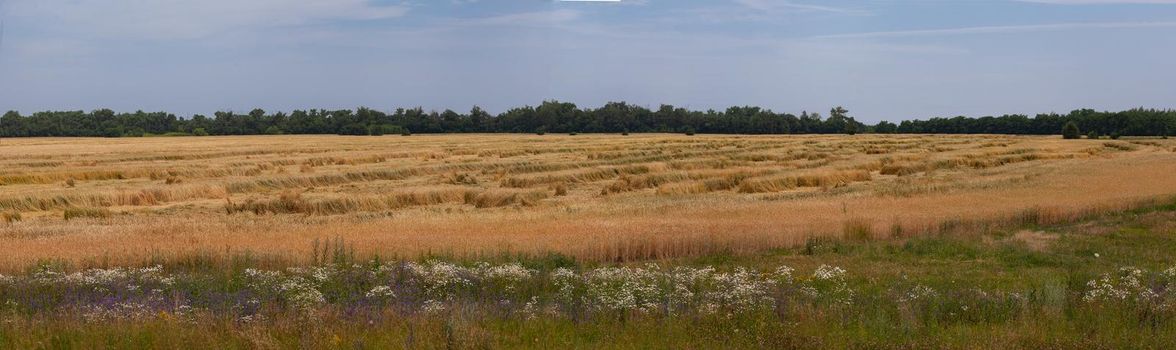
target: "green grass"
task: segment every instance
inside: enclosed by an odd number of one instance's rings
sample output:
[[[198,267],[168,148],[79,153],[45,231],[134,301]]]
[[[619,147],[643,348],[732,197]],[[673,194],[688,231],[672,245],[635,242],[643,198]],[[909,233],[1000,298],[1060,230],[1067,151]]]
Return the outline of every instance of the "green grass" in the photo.
[[[711,267],[724,272],[742,267],[769,272],[782,265],[794,267],[800,280],[822,264],[847,269],[847,284],[856,292],[851,306],[803,298],[779,299],[792,304],[741,314],[637,315],[632,313],[525,317],[498,312],[482,304],[464,304],[437,314],[388,312],[379,316],[357,317],[342,309],[327,309],[311,320],[277,309],[265,321],[249,323],[213,313],[104,323],[85,322],[67,313],[28,314],[0,307],[0,348],[197,348],[220,349],[273,348],[535,348],[615,348],[620,349],[687,348],[1176,348],[1176,310],[1156,311],[1135,304],[1093,303],[1082,300],[1090,289],[1086,283],[1128,265],[1155,272],[1176,266],[1176,204],[1077,223],[992,232],[983,235],[928,237],[887,240],[854,239],[848,240],[813,239],[803,246],[753,255],[721,254],[656,262],[664,268],[679,266]],[[277,265],[253,255],[238,255],[228,267],[213,256],[198,256],[184,261],[164,261],[165,269],[206,276],[195,289],[210,291],[233,290],[239,283],[233,276],[248,267]],[[481,259],[493,263],[517,263],[542,272],[566,267],[579,271],[599,267],[554,254],[540,257],[505,255]],[[316,261],[343,265],[356,263],[343,242],[335,241],[316,245]],[[901,302],[903,295],[924,286],[936,291],[935,296]],[[528,292],[551,292],[545,278],[523,288]],[[323,287],[326,295],[344,295],[350,286]],[[976,297],[977,289],[990,293],[1017,293],[1002,297]]]

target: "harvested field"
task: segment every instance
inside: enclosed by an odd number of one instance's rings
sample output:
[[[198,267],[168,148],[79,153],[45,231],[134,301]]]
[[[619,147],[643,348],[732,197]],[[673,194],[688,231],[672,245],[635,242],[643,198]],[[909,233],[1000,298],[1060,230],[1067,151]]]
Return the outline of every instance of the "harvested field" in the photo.
[[[806,136],[562,135],[447,135],[399,137],[283,136],[92,139],[15,139],[0,143],[0,245],[5,247],[0,269],[15,270],[48,258],[83,264],[136,264],[230,251],[298,262],[310,255],[314,240],[341,238],[354,245],[358,254],[408,257],[426,254],[470,257],[557,252],[590,261],[626,261],[701,255],[729,251],[738,253],[798,245],[815,236],[851,236],[861,240],[949,233],[965,235],[980,229],[1037,223],[1050,224],[1143,205],[1176,196],[1176,142],[1161,139],[1104,141],[989,135],[944,136],[910,135]]]

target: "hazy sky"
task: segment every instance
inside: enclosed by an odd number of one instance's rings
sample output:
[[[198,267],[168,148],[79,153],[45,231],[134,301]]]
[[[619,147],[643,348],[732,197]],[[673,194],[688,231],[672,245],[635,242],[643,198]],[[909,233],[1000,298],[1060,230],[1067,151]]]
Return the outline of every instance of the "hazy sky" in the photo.
[[[541,0],[437,0],[431,1],[293,0],[1,0],[2,36],[0,43],[0,110],[34,111],[72,109],[163,110],[185,115],[225,110],[371,107],[383,110],[410,106],[465,111],[477,104],[493,112],[554,98],[596,108],[607,101],[622,100],[653,107],[666,103],[698,109],[757,104],[780,112],[823,111],[841,104],[861,121],[1012,113],[1063,112],[1082,107],[1117,110],[1138,106],[1176,108],[1176,0],[824,0],[625,0],[621,2],[557,2]]]

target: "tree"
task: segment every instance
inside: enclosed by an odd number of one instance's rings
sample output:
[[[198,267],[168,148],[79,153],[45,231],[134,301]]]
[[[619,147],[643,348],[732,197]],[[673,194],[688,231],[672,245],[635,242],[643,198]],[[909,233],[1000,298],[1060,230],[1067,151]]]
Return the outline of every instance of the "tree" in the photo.
[[[898,126],[893,123],[886,121],[881,121],[873,128],[873,132],[882,134],[885,133],[893,133],[897,132]]]
[[[524,133],[554,132],[561,133],[685,132],[689,129],[699,133],[722,134],[852,134],[861,132],[955,134],[975,133],[1051,135],[1070,124],[1083,130],[1108,130],[1123,136],[1164,136],[1176,129],[1176,110],[1145,109],[1141,108],[1115,112],[1080,109],[1064,114],[1010,115],[978,117],[955,116],[903,121],[898,124],[883,121],[868,127],[848,115],[849,111],[840,107],[832,108],[826,120],[820,114],[804,112],[799,117],[754,106],[735,106],[721,110],[696,111],[664,104],[655,110],[622,102],[610,102],[599,108],[579,108],[574,104],[556,101],[545,101],[538,107],[524,106],[493,115],[475,106],[467,114],[446,109],[442,112],[400,108],[390,114],[367,108],[335,110],[294,110],[290,114],[253,109],[246,114],[219,111],[210,118],[199,114],[186,119],[164,112],[117,113],[108,109],[85,111],[47,111],[24,115],[12,110],[0,116],[0,137],[93,137],[97,136],[118,137],[144,134],[197,133],[198,128],[211,135],[298,134],[396,134],[403,130],[391,131],[388,127],[397,126],[423,133],[503,132]],[[1082,133],[1076,131],[1065,135],[1081,137]]]
[[[1081,133],[1076,123],[1070,121],[1065,124],[1062,129],[1062,134],[1064,139],[1076,139],[1080,138]]]
[[[357,123],[351,123],[345,125],[339,129],[338,134],[341,135],[368,135],[368,129],[364,125]]]
[[[368,128],[369,130],[369,135],[374,136],[382,136],[385,134],[385,130],[383,125],[373,125]]]

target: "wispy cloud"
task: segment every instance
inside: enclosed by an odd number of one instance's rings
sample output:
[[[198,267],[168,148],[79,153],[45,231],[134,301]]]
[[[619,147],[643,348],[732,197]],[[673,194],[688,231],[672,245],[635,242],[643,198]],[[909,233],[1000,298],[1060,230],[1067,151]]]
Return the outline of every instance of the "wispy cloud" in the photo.
[[[566,22],[574,20],[580,17],[580,12],[575,10],[567,9],[558,9],[547,11],[524,12],[493,16],[470,19],[459,20],[460,23],[467,25],[542,25]]]
[[[842,13],[854,13],[859,11],[850,9],[830,6],[806,4],[780,0],[734,0],[736,3],[755,10],[762,11],[778,11],[782,10],[801,11],[827,12]]]
[[[80,35],[96,35],[114,37],[121,39],[135,38],[144,39],[190,39],[250,29],[334,21],[389,19],[404,16],[410,8],[403,4],[385,5],[369,0],[101,0],[51,1],[20,0],[12,3],[11,16],[57,20],[63,24],[57,30],[75,31]]]
[[[1026,2],[1047,4],[1070,5],[1099,4],[1176,4],[1176,0],[1013,0],[1020,2]]]
[[[818,5],[780,0],[733,0],[716,4],[710,3],[702,6],[682,8],[674,11],[670,21],[700,21],[716,23],[758,21],[757,22],[780,20],[785,17],[800,15],[850,15],[854,16],[871,15],[870,11],[860,8],[840,7],[825,5]]]
[[[865,32],[814,36],[810,39],[845,39],[932,36],[979,34],[993,34],[1066,30],[1083,29],[1111,29],[1176,27],[1176,22],[1098,22],[1094,23],[1068,23],[1025,25],[995,26],[981,26],[954,28],[918,30],[888,31]]]

